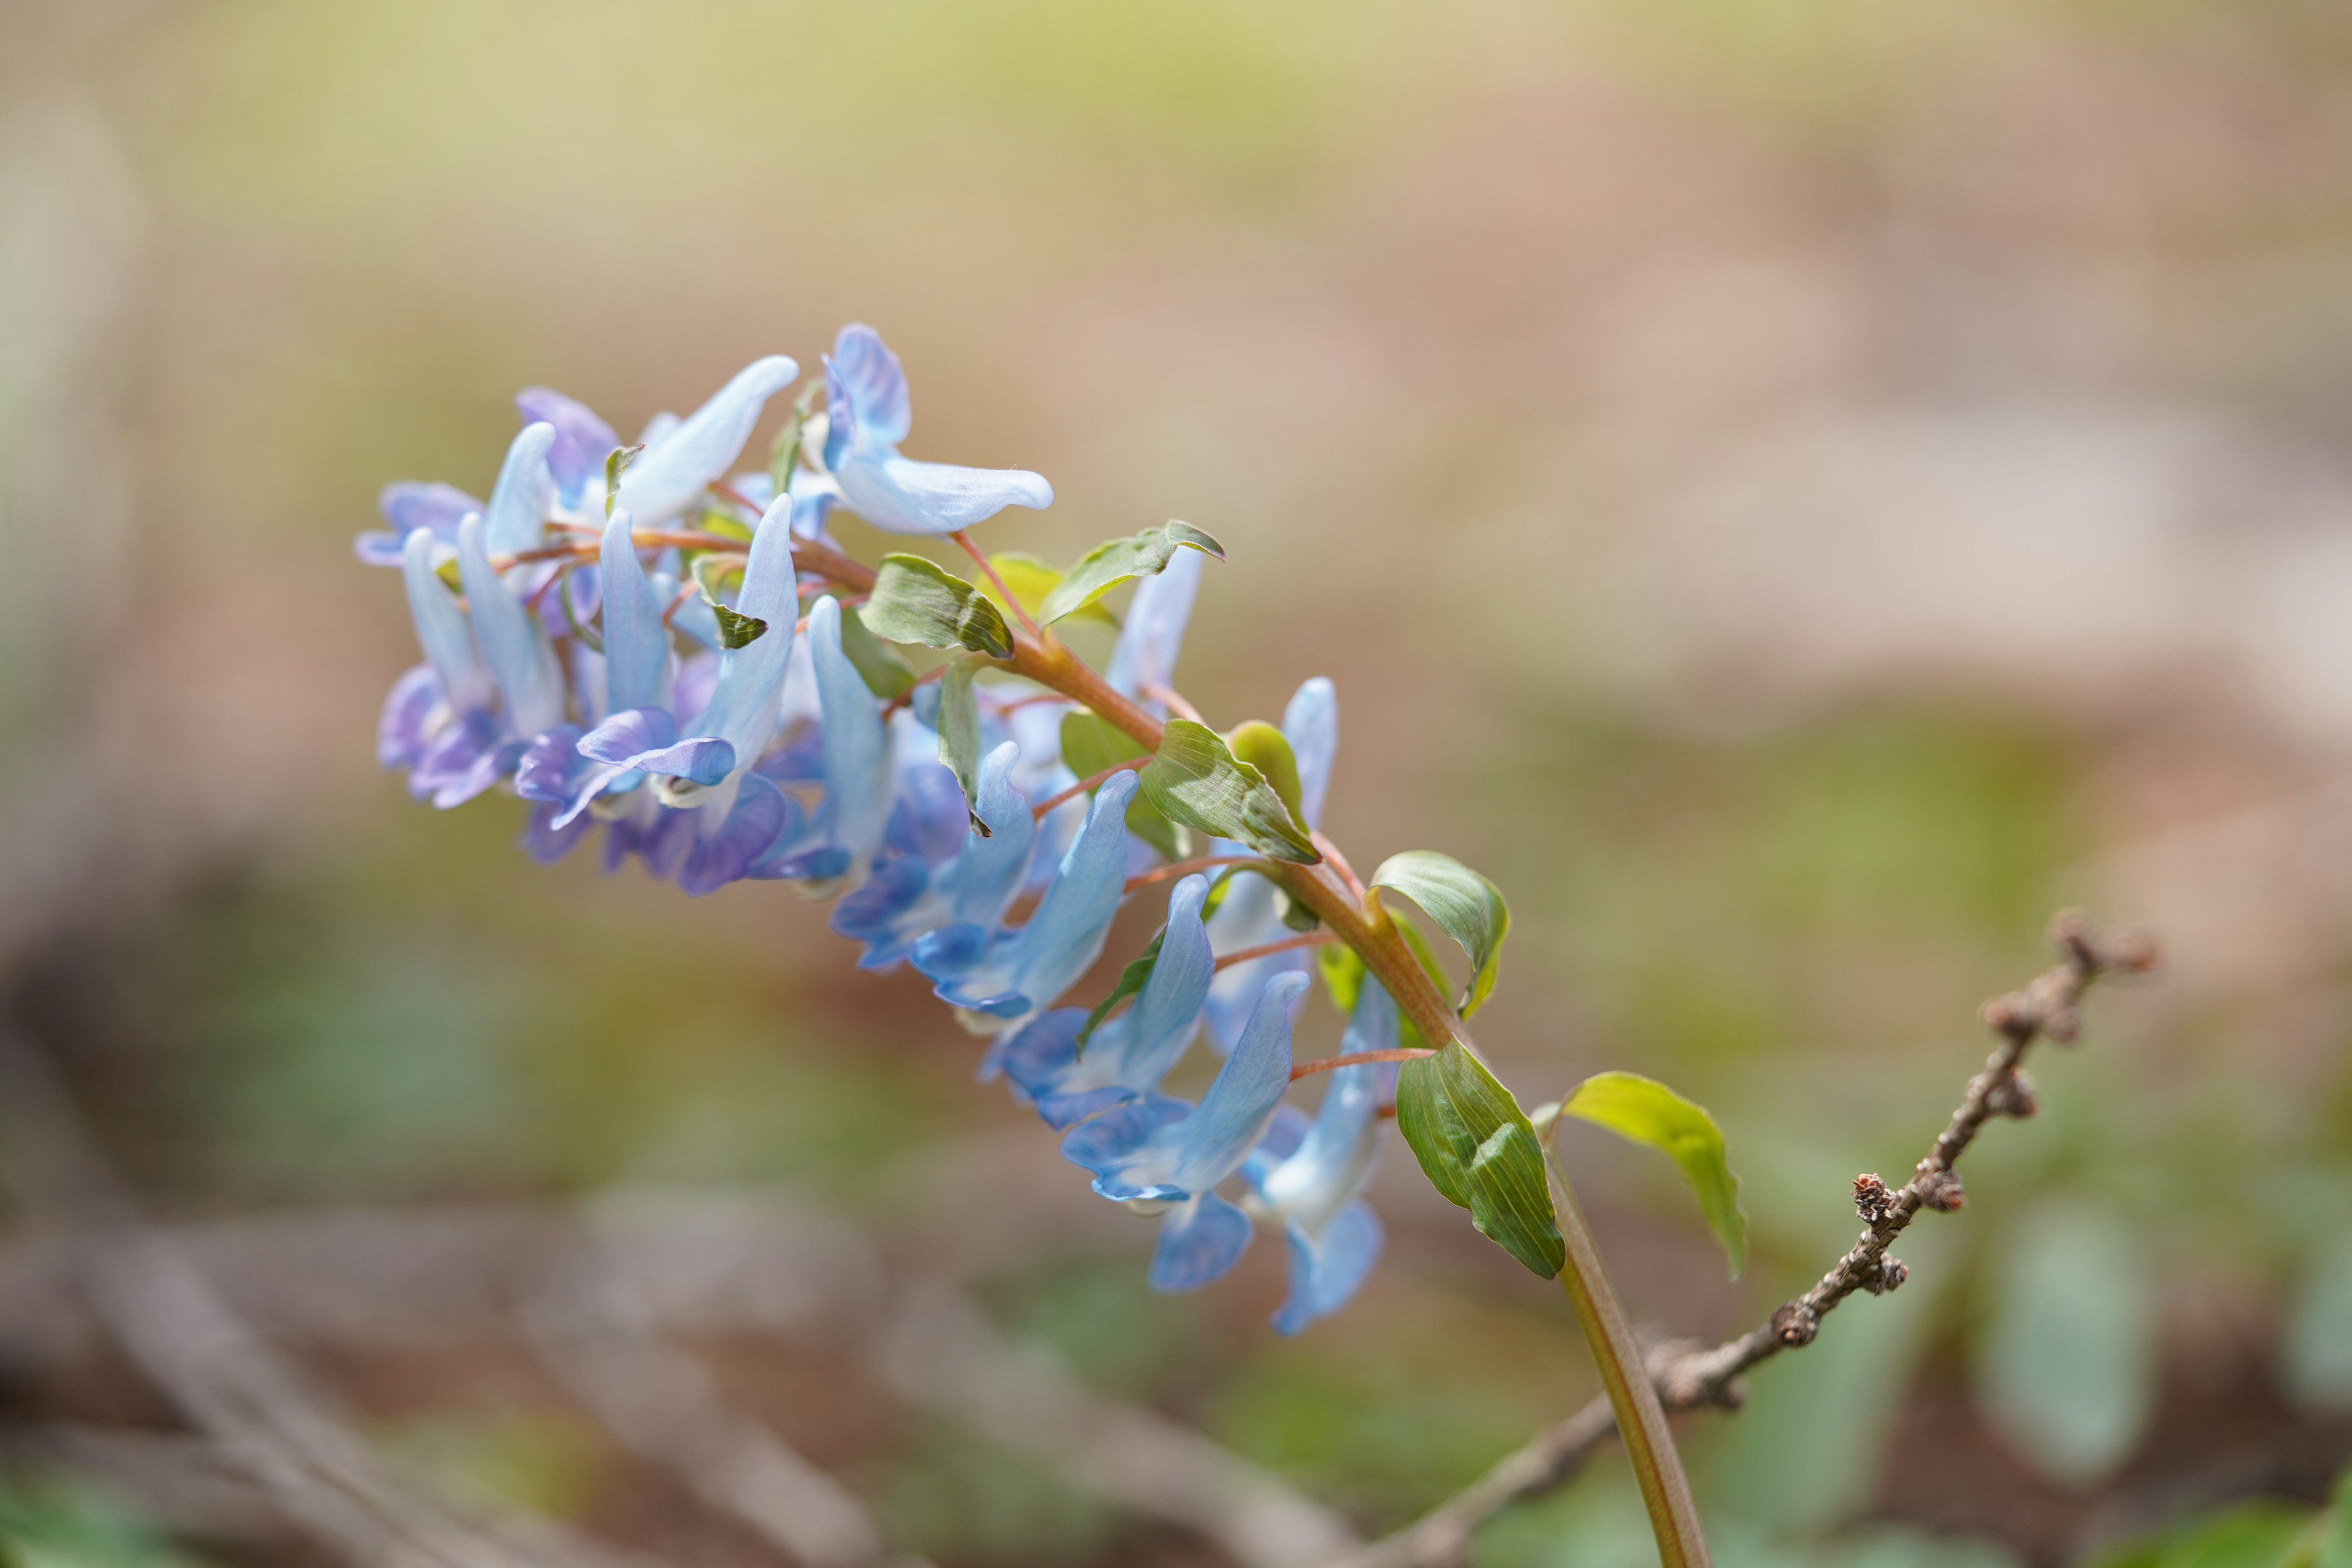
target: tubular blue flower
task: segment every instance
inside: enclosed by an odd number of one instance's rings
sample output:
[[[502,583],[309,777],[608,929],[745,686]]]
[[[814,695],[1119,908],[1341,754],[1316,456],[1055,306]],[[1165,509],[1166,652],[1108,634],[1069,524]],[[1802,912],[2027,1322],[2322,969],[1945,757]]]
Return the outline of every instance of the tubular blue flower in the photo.
[[[564,721],[566,689],[561,665],[537,618],[524,605],[492,566],[487,546],[488,525],[485,519],[471,516],[459,524],[457,558],[470,616],[485,660],[500,691],[508,728],[514,737],[526,742]]]
[[[1138,786],[1131,772],[1104,782],[1088,810],[1086,826],[1070,847],[1029,921],[1016,929],[961,923],[930,932],[916,942],[909,955],[916,968],[935,982],[935,994],[961,1010],[969,1027],[994,1033],[1048,1006],[1084,973],[1098,954],[1122,896],[1126,852],[1125,812]],[[994,1076],[994,1053],[983,1066],[983,1076]]]
[[[1165,703],[1144,694],[1152,687],[1172,687],[1175,667],[1207,556],[1193,549],[1178,549],[1161,572],[1142,581],[1137,587],[1105,677],[1123,695],[1139,700],[1155,713],[1165,715]]]
[[[512,767],[515,758],[493,709],[497,689],[470,619],[434,569],[436,540],[428,527],[412,531],[404,549],[404,576],[415,627],[428,662],[404,674],[390,692],[379,721],[379,759],[385,766],[408,769],[410,793],[446,809],[475,797]]]
[[[1244,1205],[1252,1214],[1284,1226],[1290,1253],[1290,1292],[1272,1321],[1279,1331],[1292,1335],[1346,1304],[1369,1274],[1382,1247],[1383,1230],[1376,1215],[1360,1195],[1370,1180],[1384,1137],[1377,1110],[1394,1095],[1395,1064],[1371,1063],[1336,1068],[1312,1123],[1286,1105],[1242,1169],[1251,1191]],[[1400,1037],[1394,1002],[1378,983],[1366,976],[1340,1050],[1350,1053],[1395,1049]]]
[[[741,452],[770,398],[791,384],[799,374],[796,362],[785,355],[771,355],[756,361],[738,374],[696,412],[682,420],[648,426],[644,450],[622,474],[614,505],[627,507],[644,527],[674,521],[697,500],[713,481],[722,478]]]
[[[902,457],[897,449],[911,429],[911,405],[900,362],[872,328],[854,322],[842,328],[827,358],[827,427],[821,458],[847,506],[872,525],[893,532],[945,535],[970,527],[1012,504],[1044,509],[1053,501],[1052,487],[1042,476],[1025,470],[977,468],[917,461]]]
[[[1095,1173],[1093,1190],[1112,1201],[1173,1205],[1163,1212],[1161,1235],[1148,1279],[1156,1290],[1195,1289],[1230,1269],[1252,1237],[1248,1216],[1213,1189],[1237,1171],[1268,1129],[1290,1079],[1292,1016],[1308,982],[1301,973],[1285,973],[1268,979],[1240,1039],[1198,1107],[1156,1092],[1127,1102],[1072,1129],[1061,1145],[1065,1157]]]
[[[802,842],[778,841],[752,870],[756,876],[817,879],[862,879],[882,841],[893,799],[888,739],[877,700],[842,648],[840,605],[829,595],[819,599],[810,613],[808,633],[821,710],[820,740],[824,792],[822,805]]]
[[[570,511],[581,509],[589,481],[600,476],[612,451],[621,445],[612,426],[583,404],[551,388],[537,386],[523,388],[516,396],[516,405],[527,423],[546,423],[553,432],[553,441],[547,458],[557,502]]]
[[[1318,677],[1302,683],[1286,708],[1282,729],[1293,750],[1300,778],[1303,811],[1307,827],[1318,827],[1339,742],[1336,692],[1329,679]],[[1252,872],[1238,873],[1208,926],[1213,948],[1220,952],[1232,952],[1277,941],[1290,933],[1281,919],[1279,896],[1272,883]],[[1211,1039],[1219,1050],[1230,1050],[1265,978],[1276,973],[1305,970],[1308,961],[1302,950],[1288,950],[1232,965],[1219,973],[1213,983],[1206,1009]],[[1219,850],[1245,852],[1242,846],[1219,844]],[[1179,557],[1197,552],[1181,550]]]
[[[867,882],[841,900],[831,923],[838,933],[866,944],[859,966],[878,971],[897,966],[929,931],[956,929],[979,932],[995,929],[1021,889],[1036,831],[1026,801],[1011,782],[1019,749],[1008,741],[995,748],[982,763],[976,791],[976,811],[992,831],[987,837],[969,832],[955,859],[936,870],[916,855],[900,856],[881,863]]]
[[[490,554],[509,554],[532,549],[541,544],[554,485],[547,462],[556,439],[555,428],[547,423],[527,425],[512,441],[483,513],[485,547]]]
[[[1032,1021],[1009,1041],[1003,1055],[1003,1069],[1050,1125],[1059,1130],[1116,1106],[1150,1095],[1182,1057],[1196,1033],[1214,964],[1200,912],[1210,886],[1208,879],[1195,874],[1180,881],[1170,896],[1168,917],[1152,971],[1130,1008],[1100,1025],[1081,1050],[1076,1041],[1088,1013],[1079,1008],[1057,1008]]]
[[[388,486],[380,493],[379,507],[390,526],[388,530],[362,531],[353,539],[355,553],[364,564],[399,568],[404,563],[405,541],[410,533],[420,528],[428,530],[436,541],[453,547],[457,526],[465,515],[483,510],[483,502],[465,492],[440,482],[401,481]]]

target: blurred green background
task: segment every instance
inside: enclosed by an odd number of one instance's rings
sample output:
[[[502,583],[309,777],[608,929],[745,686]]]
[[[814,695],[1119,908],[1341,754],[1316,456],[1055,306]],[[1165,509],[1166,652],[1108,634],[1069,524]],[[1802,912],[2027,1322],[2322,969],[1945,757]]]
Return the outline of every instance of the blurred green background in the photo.
[[[55,1046],[109,1144],[165,1215],[574,1195],[614,1183],[699,1183],[815,1194],[908,1248],[972,1210],[1022,1239],[965,1271],[1007,1331],[1056,1347],[1094,1388],[1175,1415],[1378,1529],[1403,1523],[1592,1387],[1559,1301],[1482,1244],[1392,1149],[1379,1190],[1391,1256],[1358,1304],[1296,1342],[1272,1336],[1278,1247],[1197,1299],[1143,1290],[1150,1226],[1022,1224],[1028,1194],[1077,1182],[911,978],[859,974],[817,907],[755,884],[698,903],[587,863],[529,867],[510,801],[435,815],[372,763],[375,705],[413,654],[397,584],[349,553],[389,479],[489,483],[523,384],[560,386],[631,430],[764,352],[815,360],[844,320],[878,325],[911,375],[917,457],[1041,469],[1058,502],[989,524],[989,542],[1058,558],[1174,515],[1222,537],[1181,667],[1186,691],[1220,723],[1274,714],[1304,676],[1339,681],[1344,743],[1328,826],[1360,865],[1409,846],[1451,851],[1503,884],[1517,922],[1481,1039],[1529,1101],[1612,1066],[1657,1075],[1714,1108],[1745,1181],[1759,1256],[1731,1285],[1664,1163],[1580,1134],[1570,1157],[1636,1314],[1694,1338],[1735,1332],[1816,1275],[1852,1237],[1851,1175],[1908,1171],[1982,1054],[1974,1006],[2040,968],[2042,922],[2062,902],[2161,931],[2174,961],[2159,984],[2095,998],[2087,1044],[2037,1063],[2043,1111],[1970,1155],[1968,1207],[1906,1237],[1910,1287],[1838,1313],[1816,1347],[1759,1373],[1749,1410],[1685,1426],[1724,1562],[2071,1563],[2237,1497],[2316,1498],[2352,1443],[2352,11],[2324,0],[1598,0],[1384,4],[349,4],[18,2],[0,87],[0,927],[15,1005]],[[1214,1563],[954,1426],[843,1397],[793,1433],[941,1563]],[[527,1392],[438,1371],[371,1382],[369,1416],[416,1464],[652,1542],[660,1527],[612,1503],[619,1461]],[[1634,1563],[1647,1551],[1613,1455],[1580,1486],[1487,1531],[1485,1563]],[[10,1518],[68,1561],[148,1559],[171,1549],[84,1496],[26,1479]],[[928,1190],[909,1174],[940,1152],[1003,1145],[1017,1182]]]

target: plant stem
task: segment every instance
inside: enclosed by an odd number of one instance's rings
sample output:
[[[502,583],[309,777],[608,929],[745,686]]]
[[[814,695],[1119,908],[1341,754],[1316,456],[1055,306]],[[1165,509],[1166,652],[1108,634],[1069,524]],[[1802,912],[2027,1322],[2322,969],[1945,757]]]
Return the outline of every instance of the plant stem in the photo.
[[[1645,1367],[1589,1228],[1547,1149],[1547,1161],[1558,1187],[1557,1213],[1568,1256],[1559,1279],[1607,1389],[1655,1535],[1663,1568],[1709,1568],[1710,1562],[1682,1465]],[[1478,1055],[1469,1034],[1384,911],[1330,860],[1314,866],[1271,862],[1262,871],[1318,915],[1334,936],[1353,947],[1401,1010],[1429,1043],[1454,1041]],[[1156,753],[1164,725],[1059,643],[1015,634],[1014,652],[1001,667],[1071,698]],[[845,586],[864,586],[840,567],[854,567],[870,582],[871,573],[826,550],[832,559],[817,568]]]
[[[1568,1250],[1568,1264],[1558,1278],[1591,1347],[1650,1519],[1664,1568],[1707,1568],[1710,1562],[1686,1479],[1654,1383],[1582,1215],[1547,1140],[1544,1157],[1554,1184],[1559,1223]]]

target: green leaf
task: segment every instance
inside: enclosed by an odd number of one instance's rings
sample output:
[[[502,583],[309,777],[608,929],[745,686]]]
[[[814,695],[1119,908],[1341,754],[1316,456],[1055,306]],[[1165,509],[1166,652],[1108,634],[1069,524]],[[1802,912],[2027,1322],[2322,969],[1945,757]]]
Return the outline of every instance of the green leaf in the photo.
[[[983,837],[992,837],[992,828],[976,811],[977,775],[982,742],[979,708],[973,694],[973,679],[982,660],[968,655],[950,661],[942,671],[940,706],[937,716],[940,759],[954,775],[967,802],[968,821],[972,830]]]
[[[2158,1366],[2154,1287],[2132,1233],[2103,1209],[2060,1202],[2042,1208],[2011,1234],[1991,1271],[1990,1313],[1977,1343],[1976,1384],[1979,1402],[2000,1432],[2047,1475],[2071,1482],[2089,1482],[2112,1472],[2134,1449],[2152,1413]]]
[[[1476,1228],[1539,1277],[1554,1278],[1566,1264],[1566,1253],[1553,1207],[1543,1151],[1528,1118],[1508,1092],[1459,1042],[1450,1042],[1437,1055],[1408,1061],[1399,1072],[1397,1125],[1435,1189],[1448,1200],[1469,1210]]]
[[[1509,929],[1507,902],[1491,881],[1449,857],[1432,851],[1407,851],[1388,858],[1375,872],[1370,886],[1390,888],[1410,898],[1468,953],[1474,972],[1458,1005],[1463,1018],[1470,1017],[1490,994],[1496,982],[1500,949]]]
[[[1009,551],[992,554],[989,561],[1020,605],[1034,620],[1040,616],[1045,601],[1064,579],[1060,571],[1045,561],[1029,552]],[[1119,621],[1107,607],[1097,602],[1072,613],[1067,618],[1117,628]],[[1005,605],[992,584],[982,584],[978,585],[1009,615],[1012,606]]]
[[[1560,1110],[1665,1152],[1680,1166],[1712,1231],[1726,1253],[1731,1277],[1737,1279],[1745,1266],[1747,1219],[1739,1205],[1739,1182],[1728,1166],[1724,1140],[1716,1121],[1705,1109],[1655,1080],[1629,1072],[1612,1071],[1588,1078],[1561,1103]]]
[[[915,672],[890,646],[881,641],[866,627],[856,606],[843,609],[839,622],[843,652],[876,697],[886,701],[896,700],[912,689],[918,679]]]
[[[712,610],[717,622],[722,648],[730,650],[743,647],[767,633],[769,626],[765,619],[743,615],[713,598],[706,591],[703,596]]]
[[[1121,1000],[1139,993],[1156,966],[1166,933],[1164,924],[1153,936],[1142,952],[1124,967],[1111,993],[1093,1008],[1076,1037],[1075,1046],[1081,1053],[1093,1034]]]
[[[1269,722],[1253,720],[1241,724],[1227,736],[1227,743],[1236,760],[1255,766],[1272,786],[1295,818],[1304,825],[1302,790],[1295,754],[1283,731]]]
[[[2352,1466],[2339,1473],[2333,1487],[2331,1506],[2316,1528],[2310,1568],[2352,1568]]]
[[[972,584],[948,573],[925,557],[903,553],[883,555],[863,616],[869,630],[888,640],[945,649],[963,648],[1002,658],[1013,652],[1013,637],[1003,617],[992,600]]]
[[[1336,1011],[1343,1017],[1352,1017],[1366,975],[1366,970],[1360,956],[1346,942],[1331,942],[1316,949],[1318,970]]]
[[[716,508],[703,510],[698,520],[698,531],[733,540],[751,542],[756,533],[754,528],[730,513]]]
[[[622,475],[630,465],[645,449],[645,443],[640,443],[633,446],[614,447],[608,455],[605,466],[604,515],[609,520],[614,508]]]
[[[457,561],[454,556],[435,567],[435,573],[452,594],[462,598],[464,592],[461,574]]]
[[[1264,775],[1254,765],[1235,760],[1222,738],[1203,725],[1179,718],[1167,722],[1157,755],[1140,773],[1141,792],[1170,820],[1205,833],[1240,841],[1271,858],[1302,864],[1317,864],[1323,858]]]
[[[1062,753],[1065,763],[1080,778],[1091,777],[1118,764],[1145,754],[1145,748],[1126,733],[1092,712],[1081,710],[1066,714],[1061,728]],[[1171,822],[1140,789],[1130,802],[1125,819],[1127,826],[1169,861],[1183,859],[1190,854],[1190,841],[1183,829]]]
[[[1072,616],[1094,603],[1117,585],[1131,578],[1155,575],[1163,571],[1179,548],[1192,548],[1223,561],[1224,549],[1213,536],[1186,523],[1172,521],[1164,525],[1098,545],[1073,566],[1044,600],[1037,616],[1042,626]]]

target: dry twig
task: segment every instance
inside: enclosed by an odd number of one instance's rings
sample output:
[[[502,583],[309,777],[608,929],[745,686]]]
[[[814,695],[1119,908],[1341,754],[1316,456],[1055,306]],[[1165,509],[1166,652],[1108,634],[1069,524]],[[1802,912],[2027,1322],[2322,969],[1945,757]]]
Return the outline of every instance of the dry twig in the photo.
[[[2033,1090],[2019,1067],[2029,1047],[2039,1037],[2071,1045],[2080,1034],[2079,1000],[2101,973],[2146,973],[2158,961],[2157,944],[2142,932],[2095,933],[2078,915],[2067,911],[2053,919],[2049,935],[2062,960],[2023,989],[1987,1002],[1981,1017],[1999,1040],[1984,1068],[1972,1079],[1948,1123],[1903,1187],[1890,1189],[1873,1173],[1855,1178],[1856,1207],[1869,1228],[1810,1291],[1779,1307],[1752,1331],[1710,1349],[1663,1345],[1650,1356],[1650,1373],[1667,1408],[1738,1407],[1744,1398],[1739,1374],[1781,1351],[1811,1343],[1825,1315],[1855,1291],[1881,1294],[1904,1283],[1906,1269],[1887,1250],[1922,1209],[1955,1210],[1963,1194],[1955,1165],[1987,1121],[1997,1116],[2029,1117],[2034,1110]],[[1341,1562],[1345,1568],[1449,1568],[1465,1561],[1475,1529],[1503,1509],[1566,1483],[1616,1429],[1608,1399],[1600,1397],[1505,1457],[1473,1484],[1404,1530]]]

